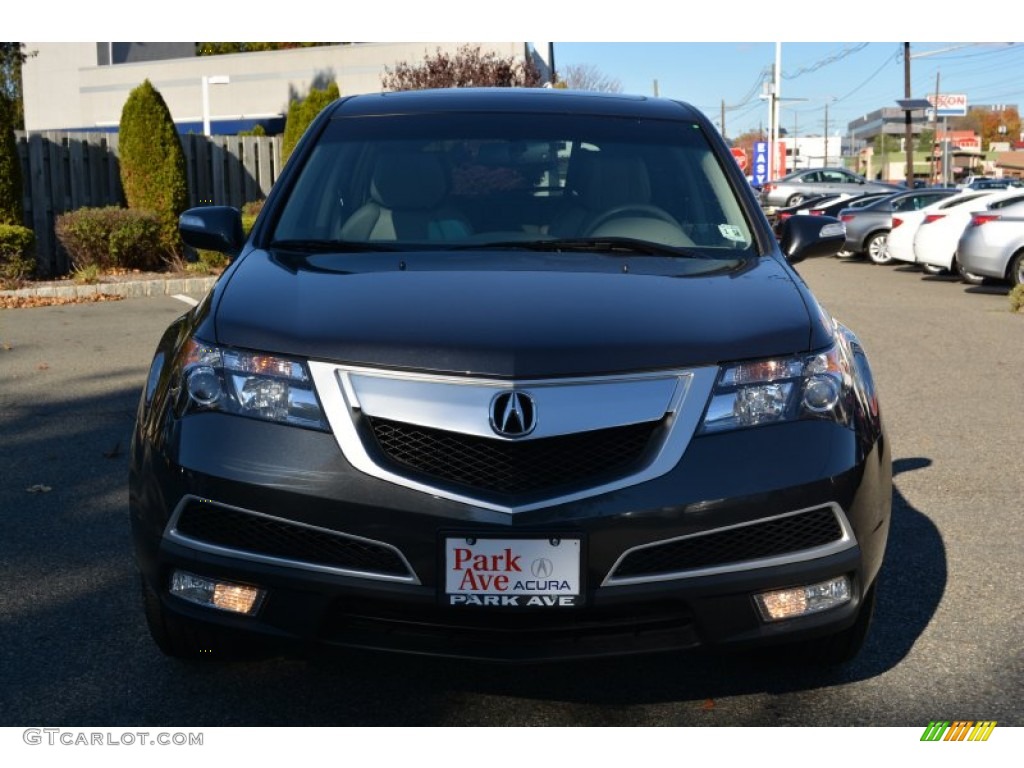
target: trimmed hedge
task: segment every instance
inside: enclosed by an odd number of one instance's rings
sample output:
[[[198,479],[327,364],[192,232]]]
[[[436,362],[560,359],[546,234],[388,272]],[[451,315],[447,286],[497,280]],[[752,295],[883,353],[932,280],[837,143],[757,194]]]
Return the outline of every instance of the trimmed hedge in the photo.
[[[21,163],[18,157],[16,141],[12,124],[11,105],[4,95],[0,93],[0,224],[21,225],[23,221],[23,184]]]
[[[154,212],[160,219],[164,248],[174,254],[181,254],[182,246],[178,230],[178,217],[188,206],[187,172],[184,151],[170,112],[163,98],[149,81],[145,81],[131,92],[122,110],[119,128],[119,160],[122,183],[129,208]]]
[[[7,285],[17,284],[30,277],[34,273],[36,265],[34,255],[35,239],[34,232],[30,229],[20,225],[0,223],[0,284]]]
[[[119,268],[126,269],[155,270],[163,268],[167,252],[163,244],[163,224],[160,217],[149,211],[127,209],[112,206],[101,208],[83,208],[57,216],[54,227],[57,238],[69,256],[73,265],[77,269],[93,266],[106,270]]]
[[[321,111],[327,106],[340,97],[340,90],[336,82],[332,82],[324,89],[312,89],[304,100],[293,100],[289,105],[282,141],[282,164],[286,163],[292,152],[305,131]]]

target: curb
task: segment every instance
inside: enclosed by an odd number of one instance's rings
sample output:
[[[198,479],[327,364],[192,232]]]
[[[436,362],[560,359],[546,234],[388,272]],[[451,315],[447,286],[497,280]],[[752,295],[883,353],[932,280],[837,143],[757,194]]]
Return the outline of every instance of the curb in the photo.
[[[211,289],[217,280],[217,276],[188,278],[165,278],[94,284],[50,283],[21,289],[0,291],[0,296],[54,298],[67,299],[88,298],[99,294],[120,296],[126,298],[138,298],[192,293],[197,294],[205,294]]]

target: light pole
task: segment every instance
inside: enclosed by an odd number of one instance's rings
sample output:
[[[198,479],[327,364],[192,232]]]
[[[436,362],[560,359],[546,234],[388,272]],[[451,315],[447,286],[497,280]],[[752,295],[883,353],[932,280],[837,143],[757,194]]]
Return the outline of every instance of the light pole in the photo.
[[[202,108],[203,130],[204,136],[211,136],[209,93],[209,85],[221,85],[230,83],[230,79],[229,75],[208,76],[203,75],[202,78]]]

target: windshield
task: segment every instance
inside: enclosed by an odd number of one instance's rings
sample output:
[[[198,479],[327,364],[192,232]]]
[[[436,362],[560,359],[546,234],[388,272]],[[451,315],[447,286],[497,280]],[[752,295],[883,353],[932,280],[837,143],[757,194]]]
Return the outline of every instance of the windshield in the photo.
[[[272,243],[329,243],[386,245],[396,248],[466,248],[564,241],[569,249],[585,240],[640,242],[715,258],[735,259],[754,254],[752,231],[715,154],[698,125],[684,122],[603,116],[493,112],[336,118],[327,126],[293,186],[272,234]]]

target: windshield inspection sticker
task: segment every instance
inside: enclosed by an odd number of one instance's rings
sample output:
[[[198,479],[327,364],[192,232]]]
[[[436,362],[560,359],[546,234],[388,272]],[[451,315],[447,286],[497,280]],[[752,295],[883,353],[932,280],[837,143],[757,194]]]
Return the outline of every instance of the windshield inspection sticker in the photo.
[[[745,238],[740,228],[735,225],[729,224],[719,224],[718,226],[721,236],[726,239],[737,242],[744,242]]]

